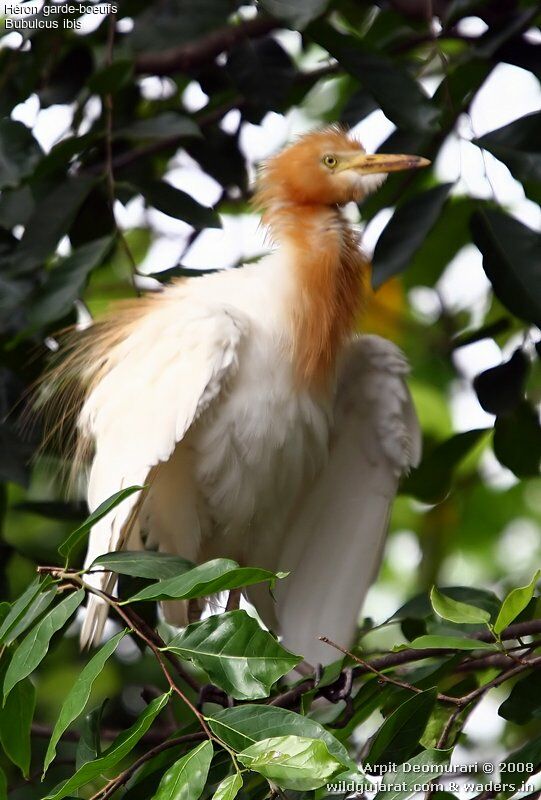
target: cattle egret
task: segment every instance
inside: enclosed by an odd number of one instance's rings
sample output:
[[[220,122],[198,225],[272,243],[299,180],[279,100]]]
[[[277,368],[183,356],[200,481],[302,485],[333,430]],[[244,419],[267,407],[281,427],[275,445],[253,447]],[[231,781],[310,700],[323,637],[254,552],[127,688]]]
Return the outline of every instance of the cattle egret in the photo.
[[[88,567],[97,556],[114,550],[151,548],[201,562],[220,557],[234,558],[241,564],[291,572],[276,586],[274,599],[263,584],[247,592],[264,622],[282,637],[284,644],[312,664],[331,661],[335,654],[317,639],[323,634],[346,646],[352,642],[361,605],[379,564],[391,506],[400,477],[420,459],[420,432],[405,380],[408,366],[398,347],[383,338],[354,334],[370,269],[356,232],[340,208],[349,201],[360,201],[382,183],[387,173],[426,166],[429,161],[410,155],[369,154],[343,130],[333,127],[303,136],[268,161],[260,175],[254,202],[276,248],[257,263],[194,278],[174,280],[160,293],[120,304],[74,341],[56,377],[80,376],[81,392],[77,408],[78,464],[89,463],[88,504],[91,512],[121,488],[146,484],[146,490],[125,500],[92,528],[86,561]],[[81,636],[85,645],[100,641],[108,609],[98,596],[90,598]],[[166,620],[181,627],[189,620],[185,601],[164,603]],[[113,591],[114,577],[102,573],[89,577],[96,587]]]

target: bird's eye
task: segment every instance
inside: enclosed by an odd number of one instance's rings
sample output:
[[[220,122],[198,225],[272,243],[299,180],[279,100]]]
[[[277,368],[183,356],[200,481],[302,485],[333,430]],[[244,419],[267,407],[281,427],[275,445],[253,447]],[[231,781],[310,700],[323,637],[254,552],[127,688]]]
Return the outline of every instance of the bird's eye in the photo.
[[[330,169],[333,169],[337,164],[337,160],[335,156],[328,154],[323,157],[323,164]]]

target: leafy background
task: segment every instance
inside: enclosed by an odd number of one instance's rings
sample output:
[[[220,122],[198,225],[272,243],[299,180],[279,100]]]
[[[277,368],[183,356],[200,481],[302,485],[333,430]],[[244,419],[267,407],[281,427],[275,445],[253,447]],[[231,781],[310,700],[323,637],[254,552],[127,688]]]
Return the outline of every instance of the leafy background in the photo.
[[[540,367],[541,279],[540,194],[541,148],[539,3],[522,0],[391,0],[371,3],[354,0],[262,0],[257,5],[226,0],[121,1],[116,16],[38,13],[34,21],[65,20],[82,27],[8,33],[0,41],[0,464],[2,672],[7,701],[0,715],[1,768],[0,797],[34,798],[81,795],[104,798],[101,788],[127,768],[126,782],[105,790],[131,798],[210,797],[223,778],[220,797],[265,797],[270,783],[309,795],[329,777],[355,768],[348,757],[436,762],[457,741],[457,760],[505,756],[541,765],[541,684],[535,665],[539,610],[535,590],[540,557],[541,489]],[[361,328],[391,337],[405,350],[412,365],[412,386],[426,443],[423,463],[405,482],[395,507],[384,566],[367,602],[358,653],[386,673],[377,680],[358,662],[352,690],[345,674],[327,672],[319,689],[308,680],[274,708],[260,699],[285,693],[276,681],[291,668],[293,656],[277,651],[262,665],[257,685],[248,685],[242,668],[232,683],[219,659],[189,658],[207,629],[180,634],[168,653],[187,676],[178,685],[192,703],[208,679],[219,687],[203,697],[211,738],[196,726],[200,719],[175,690],[172,700],[157,655],[121,633],[92,660],[77,651],[77,605],[83,595],[57,589],[75,579],[45,576],[35,585],[36,565],[65,565],[58,547],[85,518],[84,502],[62,496],[56,442],[32,460],[43,433],[37,425],[20,433],[30,387],[43,371],[59,329],[101,313],[112,300],[155,289],[168,277],[226,266],[260,255],[265,247],[249,209],[250,187],[257,162],[300,130],[341,119],[381,151],[418,153],[433,160],[434,169],[393,177],[359,209],[367,248],[373,250],[373,293]],[[191,565],[139,560],[138,565],[106,564],[122,573],[126,597]],[[447,651],[406,668],[385,660],[392,648],[426,636],[446,637]],[[173,588],[174,596],[251,581],[231,563],[212,564],[193,590],[193,575]],[[253,622],[235,615],[220,622],[225,642],[233,630],[245,641]],[[507,110],[506,124],[487,127],[478,110],[490,103]],[[61,710],[56,756],[41,784],[41,767]],[[502,639],[520,655],[501,655],[503,622],[527,626]],[[435,698],[438,694],[460,697],[479,692],[465,708]],[[126,606],[152,623],[153,603]],[[496,651],[468,653],[472,634]],[[84,545],[84,527],[69,562],[76,566]],[[86,764],[87,773],[60,791],[57,787]],[[235,699],[236,708],[220,710],[224,691]],[[527,587],[509,598],[501,611],[500,600],[515,586]],[[454,588],[427,598],[433,584]],[[258,653],[243,652],[249,672]],[[148,757],[172,735],[175,742]],[[244,782],[232,766],[235,751]]]

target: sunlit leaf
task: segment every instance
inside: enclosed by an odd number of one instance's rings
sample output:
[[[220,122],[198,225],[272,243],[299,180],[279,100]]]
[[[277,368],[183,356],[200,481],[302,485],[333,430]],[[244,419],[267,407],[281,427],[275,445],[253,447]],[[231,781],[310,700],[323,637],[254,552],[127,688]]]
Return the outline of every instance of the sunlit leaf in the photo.
[[[478,623],[482,624],[490,621],[490,613],[481,608],[455,600],[440,591],[434,586],[431,591],[430,598],[432,606],[437,614],[444,619],[457,623],[470,624]]]
[[[330,754],[323,740],[290,735],[288,736],[270,737],[250,746],[238,754],[238,760],[252,771],[258,772],[282,788],[300,791],[320,788],[332,775],[342,769],[342,765]]]
[[[497,649],[495,644],[488,643],[481,641],[468,638],[440,635],[423,635],[413,640],[407,647],[417,649],[467,650],[493,650]]]
[[[509,626],[526,607],[532,598],[534,594],[536,586],[541,576],[541,568],[534,573],[530,582],[526,586],[513,589],[509,592],[504,601],[494,624],[494,629],[497,634],[501,634],[505,628]]]
[[[298,736],[311,739],[323,739],[331,755],[347,767],[354,766],[345,747],[317,721],[284,708],[266,705],[240,705],[222,710],[208,717],[208,723],[214,733],[223,741],[235,750],[243,750],[262,739],[273,738],[292,734]]]

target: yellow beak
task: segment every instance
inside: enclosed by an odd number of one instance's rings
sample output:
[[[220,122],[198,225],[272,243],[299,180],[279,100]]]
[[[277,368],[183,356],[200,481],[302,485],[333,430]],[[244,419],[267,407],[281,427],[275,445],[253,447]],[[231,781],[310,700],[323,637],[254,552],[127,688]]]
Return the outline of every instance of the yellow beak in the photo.
[[[428,159],[418,156],[403,154],[399,155],[382,153],[380,154],[360,154],[341,156],[336,172],[352,169],[356,170],[363,174],[378,174],[394,172],[425,167],[431,163]]]

